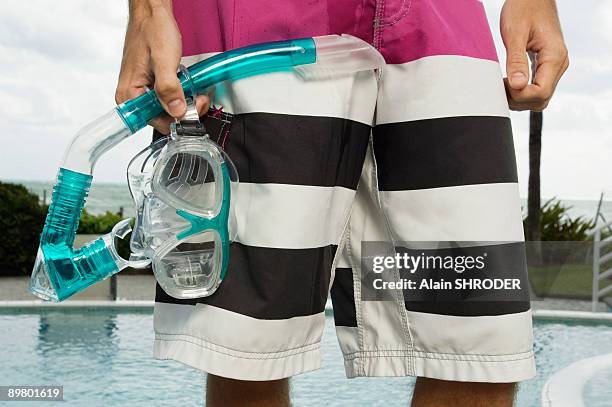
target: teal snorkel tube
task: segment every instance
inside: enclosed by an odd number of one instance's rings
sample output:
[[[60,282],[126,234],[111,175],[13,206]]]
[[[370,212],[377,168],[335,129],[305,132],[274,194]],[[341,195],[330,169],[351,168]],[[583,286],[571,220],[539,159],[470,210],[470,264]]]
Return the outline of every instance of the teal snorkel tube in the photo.
[[[74,138],[66,152],[56,180],[29,288],[32,293],[45,300],[61,301],[110,276],[129,266],[140,267],[150,264],[148,260],[128,261],[119,256],[115,248],[114,238],[124,238],[130,231],[129,219],[118,223],[111,232],[78,249],[73,246],[81,214],[91,185],[94,166],[99,158],[108,150],[147,125],[150,120],[162,113],[163,109],[154,91],[150,90],[145,93],[116,107],[110,112],[81,129]],[[381,56],[368,44],[354,37],[333,35],[321,37],[282,41],[249,46],[219,54],[193,65],[185,72],[178,73],[186,98],[203,93],[213,85],[222,82],[271,72],[286,71],[299,66],[314,66],[336,73],[345,73],[376,68],[384,63]]]

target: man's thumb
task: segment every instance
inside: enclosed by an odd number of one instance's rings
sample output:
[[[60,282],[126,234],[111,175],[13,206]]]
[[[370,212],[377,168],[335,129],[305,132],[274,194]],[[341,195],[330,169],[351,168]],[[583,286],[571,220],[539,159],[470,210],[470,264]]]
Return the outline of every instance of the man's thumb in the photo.
[[[508,47],[507,53],[507,71],[508,81],[511,88],[518,90],[525,88],[528,84],[529,78],[529,65],[526,50],[526,44],[521,42],[517,42]]]
[[[155,80],[154,85],[157,95],[162,105],[168,114],[176,118],[178,118],[185,114],[186,106],[184,94],[179,80],[176,74],[176,71],[170,63],[164,63],[154,69]]]

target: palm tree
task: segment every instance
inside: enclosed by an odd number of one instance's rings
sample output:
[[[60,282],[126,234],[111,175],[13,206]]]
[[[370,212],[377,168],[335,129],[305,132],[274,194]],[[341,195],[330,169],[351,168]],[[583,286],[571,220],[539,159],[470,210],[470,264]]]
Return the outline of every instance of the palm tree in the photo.
[[[542,112],[531,111],[530,116],[529,149],[529,169],[528,192],[527,215],[527,224],[526,237],[528,241],[535,242],[540,242],[541,237],[540,214],[541,216],[540,175],[542,136],[543,116]],[[539,243],[532,243],[533,250],[532,259],[538,263],[542,260],[541,246]]]

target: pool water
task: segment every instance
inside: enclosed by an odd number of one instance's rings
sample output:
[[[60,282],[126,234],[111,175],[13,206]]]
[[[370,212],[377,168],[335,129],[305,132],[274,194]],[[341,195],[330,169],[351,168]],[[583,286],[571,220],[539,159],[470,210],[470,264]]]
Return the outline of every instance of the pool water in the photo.
[[[158,361],[152,358],[152,314],[148,312],[128,312],[102,309],[94,310],[46,310],[39,313],[19,313],[3,311],[0,315],[0,385],[64,385],[64,406],[188,406],[203,405],[204,393],[204,375],[196,370],[172,361]],[[345,380],[342,357],[335,337],[332,318],[327,318],[327,327],[323,340],[323,365],[321,370],[299,376],[293,380],[292,393],[294,405],[299,407],[318,406],[407,406],[414,383],[413,378],[366,378]],[[536,378],[520,385],[516,406],[538,406],[542,385],[551,374],[573,362],[583,358],[612,352],[612,327],[594,324],[535,322],[535,346],[538,374]],[[590,406],[605,406],[612,398],[612,389],[609,385],[612,371],[608,371],[589,382],[585,389],[585,398]],[[39,402],[18,402],[17,406],[41,406]]]

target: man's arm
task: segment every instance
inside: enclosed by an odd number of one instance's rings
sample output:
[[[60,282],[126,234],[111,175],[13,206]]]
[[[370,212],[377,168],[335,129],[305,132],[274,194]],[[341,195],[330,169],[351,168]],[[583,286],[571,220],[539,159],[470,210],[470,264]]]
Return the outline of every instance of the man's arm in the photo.
[[[506,0],[502,9],[500,25],[502,38],[507,51],[507,71],[506,88],[511,109],[516,110],[529,110],[540,111],[546,108],[561,77],[569,66],[568,52],[563,37],[557,12],[555,0]],[[529,64],[527,52],[535,56],[534,71],[531,85],[529,81]]]
[[[170,116],[164,115],[152,120],[150,124],[164,134],[169,134],[169,125],[175,118],[179,118],[185,114],[186,106],[184,94],[177,76],[177,71],[180,61],[182,51],[181,36],[172,12],[172,0],[129,0],[129,20],[126,33],[120,73],[115,98],[117,103],[121,103],[145,92],[145,87],[154,87],[161,103],[165,110]],[[206,96],[198,96],[196,105],[200,114],[208,109],[209,101]]]

